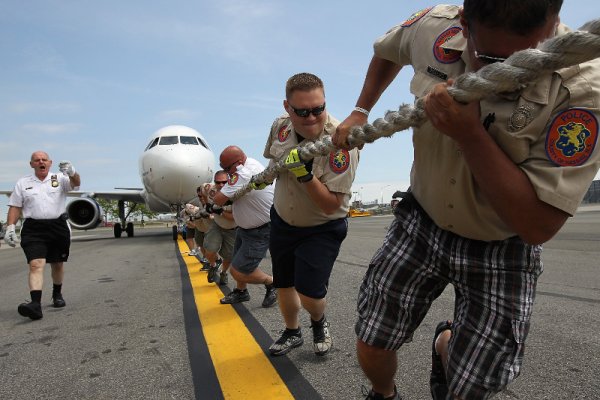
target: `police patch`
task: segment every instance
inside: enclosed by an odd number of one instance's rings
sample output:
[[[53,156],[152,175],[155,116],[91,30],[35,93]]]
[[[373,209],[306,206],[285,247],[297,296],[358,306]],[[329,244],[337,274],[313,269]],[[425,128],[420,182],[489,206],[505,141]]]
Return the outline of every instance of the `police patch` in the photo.
[[[239,175],[236,173],[234,173],[228,176],[228,184],[231,186],[235,185],[235,184],[238,180],[239,179]]]
[[[279,142],[283,142],[287,140],[291,131],[287,125],[283,125],[280,129],[278,133],[278,138]]]
[[[417,12],[411,15],[406,21],[401,24],[401,27],[406,27],[410,26],[420,19],[430,11],[433,7],[429,7],[429,8],[424,9]]]
[[[598,136],[598,123],[596,117],[590,112],[584,109],[577,108],[573,108],[562,112],[554,119],[547,134],[545,147],[547,155],[550,161],[559,166],[577,166],[582,164],[589,159],[595,147]]]
[[[459,60],[461,56],[462,52],[455,50],[450,50],[440,47],[444,44],[450,39],[462,31],[462,28],[454,26],[449,28],[440,34],[435,41],[433,47],[433,53],[436,60],[441,63],[448,64],[453,63]]]
[[[329,158],[329,164],[330,168],[334,173],[339,174],[343,173],[349,168],[350,164],[350,155],[348,150],[343,149],[339,149],[334,153],[330,153]]]

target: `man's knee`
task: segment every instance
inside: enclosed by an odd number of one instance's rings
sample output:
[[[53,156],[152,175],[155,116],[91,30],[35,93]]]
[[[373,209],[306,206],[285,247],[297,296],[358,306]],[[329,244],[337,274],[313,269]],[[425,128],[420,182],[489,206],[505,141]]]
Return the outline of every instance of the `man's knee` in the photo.
[[[29,266],[31,271],[37,271],[43,269],[46,263],[46,260],[44,259],[35,259],[30,261]]]

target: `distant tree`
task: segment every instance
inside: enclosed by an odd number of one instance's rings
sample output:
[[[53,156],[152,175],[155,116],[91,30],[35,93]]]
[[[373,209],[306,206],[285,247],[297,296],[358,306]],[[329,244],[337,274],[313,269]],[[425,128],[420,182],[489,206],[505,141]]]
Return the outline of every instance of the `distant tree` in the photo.
[[[140,216],[142,220],[147,219],[145,220],[154,219],[157,217],[158,213],[149,210],[145,204],[137,204],[137,205],[132,215],[136,216]]]
[[[105,216],[104,214],[105,219],[109,219],[109,215],[112,218],[118,218],[118,206],[117,201],[105,199],[101,199],[97,198],[98,199],[95,199],[102,208],[104,210]]]

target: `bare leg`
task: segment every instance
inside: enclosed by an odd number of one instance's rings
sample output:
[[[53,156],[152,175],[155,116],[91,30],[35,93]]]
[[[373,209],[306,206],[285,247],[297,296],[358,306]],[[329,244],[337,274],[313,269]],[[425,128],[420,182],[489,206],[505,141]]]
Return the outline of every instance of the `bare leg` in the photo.
[[[395,391],[394,377],[397,370],[397,356],[396,351],[383,349],[368,345],[360,340],[357,340],[357,354],[360,366],[372,385],[373,390],[384,395],[384,397],[389,397],[394,395]]]
[[[313,321],[320,321],[324,314],[326,303],[325,298],[319,299],[308,297],[298,293],[299,298],[303,308],[308,311]]]
[[[59,262],[55,263],[51,263],[51,271],[52,279],[54,284],[61,284],[63,283],[64,273],[64,266],[63,262]]]
[[[29,286],[30,290],[42,290],[43,286],[43,273],[44,267],[46,263],[46,259],[35,259],[30,262],[29,267],[30,267],[29,274]]]
[[[278,299],[279,307],[285,323],[286,328],[293,329],[299,328],[299,314],[301,307],[300,299],[294,287],[289,288],[278,288]]]

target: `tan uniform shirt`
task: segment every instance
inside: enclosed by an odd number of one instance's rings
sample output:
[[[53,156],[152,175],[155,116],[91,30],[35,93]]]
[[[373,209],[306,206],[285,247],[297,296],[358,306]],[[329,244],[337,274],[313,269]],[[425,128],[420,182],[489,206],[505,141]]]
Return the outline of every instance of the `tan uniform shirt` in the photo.
[[[488,97],[480,102],[482,124],[492,113],[496,119],[489,125],[488,132],[511,160],[523,170],[531,182],[540,200],[573,215],[600,166],[600,152],[597,145],[600,96],[600,59],[555,72],[544,77],[518,93]],[[469,238],[488,241],[504,239],[516,235],[497,215],[479,188],[455,141],[438,131],[428,122],[413,131],[414,161],[411,173],[411,187],[415,197],[439,227]],[[376,55],[401,65],[412,65],[415,71],[410,90],[418,98],[424,96],[433,86],[450,78],[454,78],[469,70],[465,39],[462,34],[458,16],[459,6],[437,6],[412,17],[377,40],[374,46]],[[557,34],[562,34],[569,29],[561,25]]]
[[[340,150],[333,152],[326,156],[318,156],[314,158],[312,172],[315,178],[320,180],[330,191],[345,194],[343,204],[337,211],[330,215],[325,214],[312,200],[309,196],[304,185],[298,182],[295,175],[285,168],[280,171],[275,188],[274,199],[274,207],[280,217],[290,225],[301,227],[316,226],[335,219],[346,217],[349,209],[349,203],[351,196],[351,189],[359,159],[359,153],[357,149],[350,150]],[[274,120],[265,148],[264,157],[275,161],[284,160],[292,149],[309,142],[305,139],[298,143],[298,138],[287,113]],[[340,122],[328,114],[324,130],[319,138],[332,134]]]
[[[212,214],[213,218],[213,222],[219,226],[224,229],[233,229],[237,226],[234,220],[228,219],[222,215],[216,214]],[[215,184],[211,183],[205,183],[202,187],[202,193],[208,200],[209,204],[214,204],[214,198],[218,191]],[[231,205],[227,205],[222,207],[224,211],[231,212],[232,210]]]

